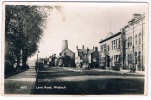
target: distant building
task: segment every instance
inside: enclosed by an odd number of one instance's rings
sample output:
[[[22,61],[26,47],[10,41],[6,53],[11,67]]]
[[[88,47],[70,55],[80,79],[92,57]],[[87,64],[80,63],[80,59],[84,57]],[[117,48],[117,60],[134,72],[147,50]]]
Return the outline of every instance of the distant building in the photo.
[[[60,66],[71,67],[75,66],[75,53],[71,51],[68,47],[68,41],[67,40],[63,40],[62,46],[62,50],[59,55],[59,59],[58,57],[59,60],[58,65]]]
[[[56,54],[54,54],[48,58],[49,66],[57,66],[57,62],[56,64],[57,59]]]
[[[84,48],[84,44],[82,48],[83,49],[79,49],[77,45],[77,57],[78,55],[77,59],[77,63],[82,63],[80,64],[85,63],[89,63],[91,68],[94,67],[99,67],[99,52],[97,47],[94,48],[93,46],[93,49],[87,49],[89,48],[85,49]]]

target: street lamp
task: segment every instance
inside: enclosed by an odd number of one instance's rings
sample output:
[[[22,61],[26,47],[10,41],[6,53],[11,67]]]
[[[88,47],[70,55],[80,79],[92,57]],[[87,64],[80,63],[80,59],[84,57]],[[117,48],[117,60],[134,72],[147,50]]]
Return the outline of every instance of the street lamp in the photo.
[[[37,53],[37,65],[38,63],[38,56],[39,50]]]

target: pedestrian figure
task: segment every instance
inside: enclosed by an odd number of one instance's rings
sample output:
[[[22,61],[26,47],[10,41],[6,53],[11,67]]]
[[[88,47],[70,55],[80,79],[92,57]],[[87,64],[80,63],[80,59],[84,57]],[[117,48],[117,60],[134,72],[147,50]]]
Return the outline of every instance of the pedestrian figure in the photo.
[[[136,69],[137,68],[133,65],[131,65],[130,71],[133,73],[135,73]]]

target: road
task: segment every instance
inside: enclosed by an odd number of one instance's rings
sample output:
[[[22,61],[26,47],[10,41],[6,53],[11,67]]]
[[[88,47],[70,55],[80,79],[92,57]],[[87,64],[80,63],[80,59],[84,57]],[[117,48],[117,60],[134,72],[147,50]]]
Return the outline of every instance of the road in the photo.
[[[39,94],[47,94],[51,95],[52,94],[71,95],[102,95],[123,94],[144,94],[144,76],[142,75],[129,74],[125,74],[118,72],[114,71],[98,70],[94,69],[88,70],[78,70],[73,68],[53,67],[48,67],[43,71],[39,72],[37,78],[35,86],[33,90],[32,89],[34,95]]]

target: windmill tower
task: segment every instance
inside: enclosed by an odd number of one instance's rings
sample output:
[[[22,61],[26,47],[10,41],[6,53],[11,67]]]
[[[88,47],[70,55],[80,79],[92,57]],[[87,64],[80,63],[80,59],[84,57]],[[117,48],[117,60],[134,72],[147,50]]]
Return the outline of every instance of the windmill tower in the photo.
[[[62,45],[62,50],[68,49],[68,41],[67,40],[63,40]]]

